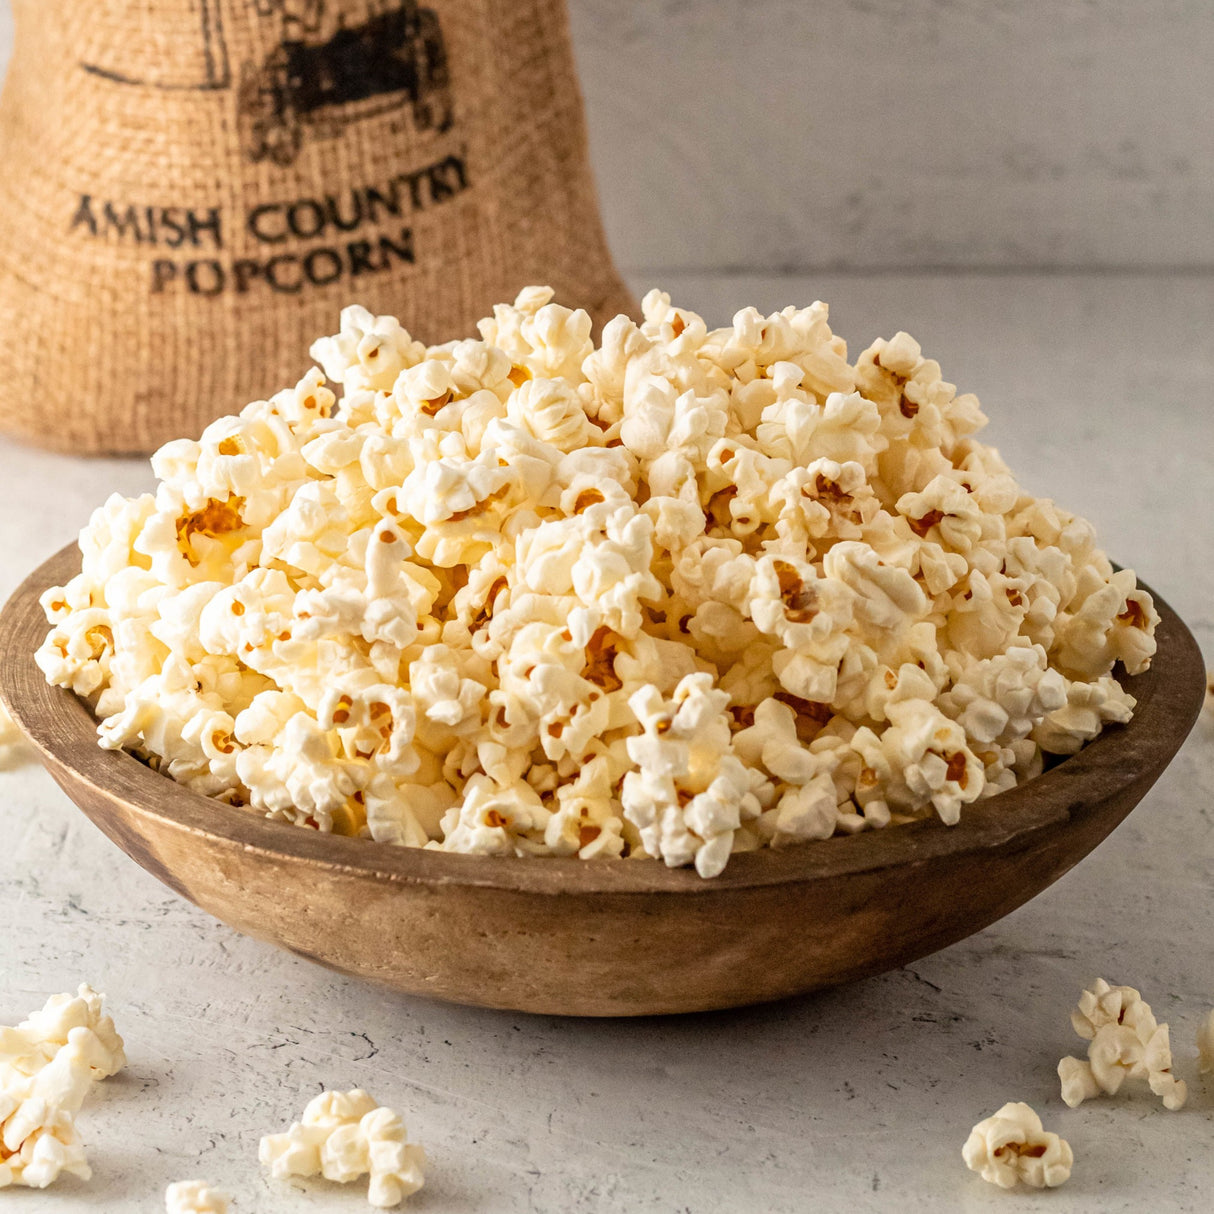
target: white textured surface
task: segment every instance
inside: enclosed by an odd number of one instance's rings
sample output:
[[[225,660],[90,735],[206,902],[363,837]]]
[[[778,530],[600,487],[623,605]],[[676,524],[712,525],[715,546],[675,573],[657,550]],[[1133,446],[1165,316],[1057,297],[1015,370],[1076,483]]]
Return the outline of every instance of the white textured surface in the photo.
[[[1214,266],[1214,91],[1209,84],[1214,51],[1214,6],[1206,0],[698,0],[569,0],[605,217],[619,263],[629,269],[978,266]],[[0,0],[0,73],[11,42],[10,0]]]
[[[170,893],[111,846],[36,768],[0,775],[0,1023],[11,1023],[50,994],[88,980],[106,991],[128,1046],[129,1071],[104,1085],[80,1119],[96,1177],[6,1199],[23,1214],[151,1214],[169,1180],[204,1176],[234,1194],[237,1214],[367,1210],[361,1188],[264,1181],[255,1160],[258,1136],[285,1128],[319,1088],[363,1086],[400,1111],[433,1158],[427,1187],[409,1207],[435,1214],[792,1214],[804,1211],[1029,1211],[1041,1197],[997,1192],[966,1171],[959,1152],[972,1124],[1009,1100],[1027,1100],[1076,1151],[1073,1181],[1047,1199],[1055,1214],[1207,1210],[1214,1179],[1214,1083],[1196,1081],[1194,1033],[1214,998],[1214,719],[1207,715],[1165,776],[1124,826],[1082,865],[1029,905],[973,938],[910,968],[820,996],[731,1013],[639,1022],[576,1022],[446,1007],[382,993],[237,935]],[[832,300],[836,328],[857,343],[904,326],[995,416],[990,432],[1028,484],[1088,513],[1112,554],[1133,565],[1185,615],[1214,661],[1214,567],[1209,503],[1213,489],[1214,279],[993,277],[666,279],[684,300],[722,321],[737,305]],[[1116,1098],[1067,1111],[1057,1095],[1056,1061],[1083,1045],[1068,1026],[1068,1008],[1095,975],[1138,986],[1171,1030],[1180,1072],[1194,1082],[1188,1109],[1167,1114],[1149,1097]],[[91,506],[113,488],[132,493],[148,482],[142,464],[73,461],[0,444],[0,471],[7,507],[0,515],[0,593],[74,533]]]

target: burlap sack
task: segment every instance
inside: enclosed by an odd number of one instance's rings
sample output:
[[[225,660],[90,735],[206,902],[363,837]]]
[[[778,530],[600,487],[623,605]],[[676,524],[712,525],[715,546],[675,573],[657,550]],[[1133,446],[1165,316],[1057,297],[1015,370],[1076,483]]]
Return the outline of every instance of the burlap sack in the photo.
[[[353,301],[398,316],[423,341],[471,335],[474,320],[528,282],[551,283],[564,301],[589,307],[599,320],[632,307],[605,245],[587,161],[584,123],[562,0],[40,0],[14,0],[17,40],[0,108],[0,426],[48,446],[78,452],[143,452],[286,384],[302,373],[311,340],[335,328],[339,308]]]

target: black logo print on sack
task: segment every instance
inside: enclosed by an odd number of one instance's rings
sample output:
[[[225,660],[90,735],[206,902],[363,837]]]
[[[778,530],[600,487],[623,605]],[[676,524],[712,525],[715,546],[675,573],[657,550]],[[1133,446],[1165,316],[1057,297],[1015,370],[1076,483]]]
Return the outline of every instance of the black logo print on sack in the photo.
[[[260,197],[243,209],[227,208],[206,197],[178,203],[78,194],[67,222],[69,233],[114,245],[149,249],[150,293],[178,292],[205,298],[263,290],[289,296],[417,264],[412,216],[449,203],[471,188],[466,149],[428,149],[429,159],[419,165],[377,164],[375,181],[323,182],[302,197]],[[240,147],[247,160],[291,165],[306,137],[333,137],[357,121],[408,108],[418,129],[446,133],[454,123],[445,41],[435,12],[413,0],[357,0],[365,19],[349,24],[340,16],[326,20],[330,0],[246,0],[248,15],[270,23],[272,52],[260,65],[246,64],[237,93]],[[190,11],[200,24],[173,25],[175,56],[158,53],[164,39],[144,38],[142,65],[83,62],[83,69],[117,86],[211,93],[233,89],[229,36],[225,39],[220,6],[236,0],[190,0]],[[245,241],[235,241],[231,233],[243,226]]]
[[[292,0],[254,0],[262,13],[277,9],[283,19],[282,41],[260,66],[246,65],[241,78],[238,104],[243,148],[248,159],[288,166],[297,158],[305,133],[331,137],[352,122],[410,106],[417,129],[444,132],[452,126],[453,112],[446,47],[436,12],[411,0],[387,0],[365,21],[350,27],[343,23],[326,37],[322,36],[324,0],[294,0],[295,12],[286,13],[284,5]]]

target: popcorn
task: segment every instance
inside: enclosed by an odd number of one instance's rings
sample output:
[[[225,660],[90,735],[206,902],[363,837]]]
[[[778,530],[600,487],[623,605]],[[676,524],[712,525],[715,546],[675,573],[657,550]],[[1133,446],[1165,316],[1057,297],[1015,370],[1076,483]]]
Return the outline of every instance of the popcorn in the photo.
[[[897,810],[915,810],[930,802],[944,822],[954,825],[959,819],[962,806],[980,798],[985,784],[985,768],[969,746],[964,730],[928,701],[911,699],[888,706],[890,726],[879,735],[866,726],[857,731],[850,744],[884,791],[883,800]]]
[[[673,867],[693,862],[702,878],[721,873],[732,849],[734,833],[748,820],[757,817],[761,808],[754,786],[763,780],[731,753],[729,716],[724,711],[729,694],[712,689],[711,675],[696,673],[681,680],[669,701],[653,684],[642,687],[628,701],[645,733],[627,741],[627,753],[639,769],[624,776],[621,796],[625,817],[637,827],[646,852]]]
[[[197,1180],[170,1183],[165,1194],[166,1214],[228,1214],[231,1199],[225,1194],[213,1189],[205,1182]]]
[[[423,1187],[426,1158],[422,1147],[408,1143],[405,1127],[396,1112],[379,1105],[367,1092],[359,1089],[348,1092],[324,1092],[307,1104],[301,1121],[293,1124],[286,1133],[262,1137],[259,1148],[259,1160],[275,1180],[295,1175],[310,1177],[318,1174],[340,1183],[349,1183],[369,1174],[368,1201],[377,1208],[392,1208]]]
[[[1064,612],[1056,629],[1058,664],[1065,673],[1076,672],[1089,679],[1105,675],[1112,661],[1121,661],[1130,675],[1147,669],[1156,648],[1152,632],[1160,620],[1149,597],[1138,589],[1132,571],[1123,570],[1106,574],[1088,565],[1083,571],[1077,595],[1083,595],[1075,610]]]
[[[1057,754],[1073,754],[1101,732],[1106,722],[1125,723],[1130,719],[1136,701],[1111,677],[1105,676],[1091,683],[1065,680],[1066,702],[1061,707],[1044,715],[1034,728],[1031,735],[1044,752]]]
[[[576,854],[583,859],[620,856],[627,844],[623,835],[624,825],[620,815],[621,806],[614,796],[614,769],[619,765],[608,752],[594,756],[577,774],[572,782],[560,784],[556,790],[558,808],[545,825],[544,843],[556,855]]]
[[[236,768],[241,785],[248,790],[250,802],[271,816],[336,833],[358,834],[360,828],[341,829],[342,812],[360,790],[359,781],[370,774],[370,764],[341,757],[333,731],[326,730],[306,711],[293,714],[269,745],[250,746],[238,752]]]
[[[401,371],[414,365],[425,355],[425,347],[413,340],[395,318],[387,316],[376,317],[363,307],[351,306],[342,310],[340,334],[318,340],[311,348],[312,357],[323,367],[325,375],[335,382],[344,384],[349,394],[360,390],[391,389]]]
[[[940,697],[941,708],[961,724],[968,738],[981,745],[1009,744],[1029,736],[1038,720],[1067,705],[1067,684],[1065,678],[1047,666],[1048,656],[1041,646],[1020,644],[990,658],[977,660],[960,658],[954,662],[952,687]]]
[[[53,996],[44,1007],[13,1028],[0,1027],[0,1189],[12,1185],[46,1188],[65,1172],[87,1180],[91,1175],[82,1145],[76,1135],[74,1119],[94,1083],[114,1074],[125,1065],[124,1049],[111,1018],[102,1014],[102,996],[83,984],[75,997],[67,994]]]
[[[14,1066],[29,1075],[54,1059],[60,1049],[67,1045],[73,1029],[85,1029],[96,1041],[91,1056],[99,1061],[97,1078],[106,1078],[115,1074],[125,1066],[124,1044],[110,1016],[103,1014],[104,996],[83,983],[75,995],[61,994],[50,997],[42,1009],[31,1014],[15,1028],[0,1028],[0,1067]]]
[[[1069,1145],[1055,1133],[1044,1131],[1040,1118],[1026,1103],[1007,1103],[992,1116],[975,1125],[963,1148],[963,1156],[967,1166],[981,1175],[981,1179],[1009,1190],[1020,1183],[1036,1188],[1057,1187],[1070,1178],[1073,1162],[1073,1154]]]
[[[103,608],[91,608],[72,613],[61,625],[54,628],[36,655],[37,662],[52,685],[68,687],[78,695],[87,698],[99,689],[107,680],[115,642],[109,612]]]
[[[848,541],[833,546],[823,560],[823,571],[828,577],[853,591],[853,611],[865,624],[878,629],[895,628],[915,621],[928,612],[928,603],[925,593],[907,570],[885,562],[873,547],[861,542]]]
[[[505,418],[538,441],[550,444],[563,452],[572,452],[588,446],[597,432],[574,389],[563,379],[527,380],[510,396]]]
[[[1187,1085],[1173,1075],[1168,1025],[1158,1025],[1151,1009],[1136,989],[1123,986],[1112,987],[1101,978],[1090,989],[1085,990],[1070,1018],[1077,1034],[1090,1041],[1087,1061],[1067,1056],[1058,1065],[1063,1100],[1072,1108],[1101,1093],[1116,1094],[1126,1078],[1146,1078],[1153,1093],[1161,1097],[1165,1108],[1178,1111],[1187,1101]]]
[[[449,809],[442,820],[444,850],[489,855],[522,855],[534,850],[529,836],[535,832],[542,838],[550,816],[539,795],[525,781],[517,780],[504,788],[486,775],[473,775],[465,786],[462,804]]]
[[[63,1114],[30,1131],[15,1151],[10,1152],[7,1147],[0,1145],[0,1189],[11,1186],[45,1189],[65,1173],[87,1180],[92,1176],[82,1145],[75,1133],[74,1119]]]
[[[905,332],[873,343],[852,365],[822,303],[765,316],[747,307],[719,330],[657,290],[646,295],[642,325],[619,316],[594,347],[589,317],[533,286],[479,324],[479,337],[424,347],[391,318],[347,307],[338,333],[314,344],[315,367],[293,386],[155,454],[156,495],[106,501],[81,534],[82,572],[42,597],[50,629],[36,659],[49,681],[82,695],[98,717],[100,745],[129,750],[196,791],[299,826],[396,845],[505,856],[650,857],[716,875],[734,851],[787,846],[932,815],[954,824],[968,805],[1038,775],[1046,753],[1068,755],[1133,714],[1134,698],[1113,676],[1149,666],[1158,614],[1130,571],[1113,569],[1086,522],[1022,491],[997,452],[975,438],[986,418]]]

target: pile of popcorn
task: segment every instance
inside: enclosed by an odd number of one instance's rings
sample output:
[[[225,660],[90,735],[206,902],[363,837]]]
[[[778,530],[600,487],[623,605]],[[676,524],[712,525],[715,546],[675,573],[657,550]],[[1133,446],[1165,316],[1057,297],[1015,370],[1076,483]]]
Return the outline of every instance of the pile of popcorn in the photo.
[[[593,345],[589,316],[553,303],[551,290],[530,287],[479,325],[481,338],[424,348],[393,319],[346,308],[339,333],[312,348],[324,371],[156,453],[156,495],[109,499],[81,534],[82,573],[42,599],[52,628],[37,658],[50,683],[72,688],[95,708],[102,746],[127,749],[194,790],[298,825],[395,844],[477,854],[657,858],[716,876],[734,852],[793,844],[934,815],[955,824],[964,806],[1038,774],[1045,753],[1071,755],[1111,722],[1127,722],[1135,702],[1110,674],[1118,660],[1131,675],[1150,665],[1158,616],[1130,570],[1114,571],[1084,520],[1022,491],[995,450],[974,438],[986,420],[972,395],[960,395],[906,333],[875,342],[851,365],[821,303],[764,317],[749,307],[718,331],[656,290],[645,299],[643,325],[619,316]]]

